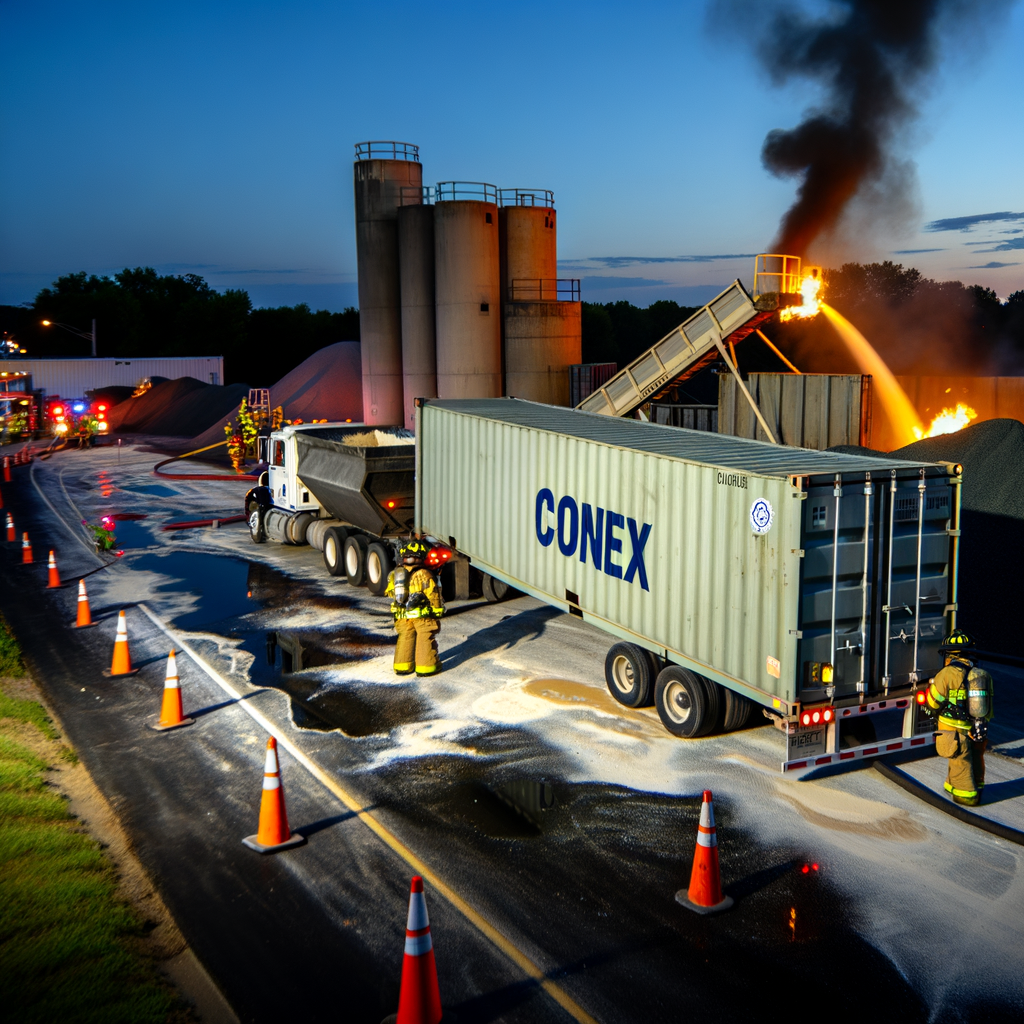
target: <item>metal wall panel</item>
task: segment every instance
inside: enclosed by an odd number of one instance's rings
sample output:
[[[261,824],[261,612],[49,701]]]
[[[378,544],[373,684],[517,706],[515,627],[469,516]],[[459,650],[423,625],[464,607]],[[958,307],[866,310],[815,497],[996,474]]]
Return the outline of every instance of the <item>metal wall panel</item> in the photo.
[[[866,385],[863,375],[750,373],[747,388],[782,444],[819,450],[838,445],[859,445],[862,440],[862,393]],[[731,374],[719,374],[719,433],[760,440],[768,440]]]
[[[65,398],[83,398],[88,390],[115,385],[135,387],[143,378],[157,376],[173,379],[188,376],[206,383],[224,385],[223,356],[156,358],[109,358],[0,360],[0,371],[31,373],[34,388],[44,390],[47,395],[58,395]]]

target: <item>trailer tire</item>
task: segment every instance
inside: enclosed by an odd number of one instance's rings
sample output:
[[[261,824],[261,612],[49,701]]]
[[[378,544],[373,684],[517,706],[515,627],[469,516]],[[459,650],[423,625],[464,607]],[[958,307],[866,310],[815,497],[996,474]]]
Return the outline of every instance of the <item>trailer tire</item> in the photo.
[[[726,732],[733,731],[741,728],[747,724],[755,707],[754,703],[742,695],[726,687],[722,687],[723,713],[722,730]]]
[[[651,704],[654,675],[651,657],[645,649],[631,643],[621,642],[615,644],[609,649],[605,662],[606,683],[609,691],[616,701],[624,706],[633,708],[647,706]]]
[[[374,542],[369,545],[366,554],[366,572],[367,586],[371,593],[377,596],[384,596],[387,586],[389,575],[394,566],[391,553],[386,545],[380,542]]]
[[[264,516],[263,511],[256,502],[250,502],[248,512],[248,523],[251,539],[255,544],[264,543],[266,539],[264,524]]]
[[[502,580],[493,577],[486,573],[481,573],[482,579],[481,589],[484,599],[489,603],[496,603],[517,596],[518,592]]]
[[[344,548],[348,535],[347,530],[343,527],[331,527],[326,530],[324,534],[323,557],[325,565],[330,575],[337,577],[345,575]]]
[[[366,559],[368,544],[366,537],[360,534],[350,534],[345,541],[344,548],[344,567],[349,585],[357,587],[365,585],[367,579],[366,572]]]
[[[716,716],[710,712],[718,710],[712,704],[705,682],[701,677],[675,664],[671,664],[660,672],[655,683],[655,705],[664,726],[673,735],[684,738],[696,738],[703,735],[715,726]]]

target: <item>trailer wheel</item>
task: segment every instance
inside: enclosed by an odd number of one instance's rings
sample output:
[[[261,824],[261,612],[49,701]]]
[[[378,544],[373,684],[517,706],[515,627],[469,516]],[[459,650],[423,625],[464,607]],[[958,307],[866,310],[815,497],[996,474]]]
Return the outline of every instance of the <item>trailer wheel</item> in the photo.
[[[394,566],[391,554],[386,545],[379,542],[374,542],[369,545],[366,555],[366,572],[367,586],[371,593],[377,596],[383,596],[386,590],[389,574]]]
[[[360,534],[352,534],[347,537],[344,546],[344,566],[349,585],[354,586],[363,586],[366,582],[366,559],[368,544],[366,537]]]
[[[634,644],[622,642],[614,644],[609,650],[605,662],[606,683],[611,694],[618,702],[627,707],[635,708],[649,705],[651,701],[653,675],[651,658],[646,650]]]
[[[330,575],[338,577],[345,575],[344,555],[344,548],[348,535],[344,527],[330,527],[324,533],[323,557],[325,565]]]
[[[673,663],[661,671],[655,683],[655,706],[666,729],[674,735],[685,738],[695,738],[705,734],[714,726],[716,716],[712,713],[717,707],[712,707],[709,692],[701,677]]]
[[[755,705],[749,699],[727,687],[722,687],[723,707],[723,716],[722,729],[726,732],[742,728],[749,720]]]
[[[482,580],[481,588],[484,599],[489,603],[496,603],[515,596],[518,592],[503,581],[481,572]]]
[[[251,540],[255,543],[263,543],[266,539],[263,513],[257,502],[250,502],[248,518],[248,523]]]

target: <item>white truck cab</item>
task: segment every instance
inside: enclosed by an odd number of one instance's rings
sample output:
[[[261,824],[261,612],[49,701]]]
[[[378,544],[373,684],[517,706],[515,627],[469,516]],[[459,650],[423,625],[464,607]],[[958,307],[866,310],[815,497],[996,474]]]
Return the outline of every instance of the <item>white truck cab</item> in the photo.
[[[268,438],[261,439],[261,456],[268,464],[267,485],[270,490],[274,507],[294,512],[316,512],[320,507],[317,499],[303,483],[297,473],[298,459],[296,434],[305,430],[321,430],[326,426],[349,427],[360,424],[340,423],[333,424],[306,424],[290,425],[272,432]]]

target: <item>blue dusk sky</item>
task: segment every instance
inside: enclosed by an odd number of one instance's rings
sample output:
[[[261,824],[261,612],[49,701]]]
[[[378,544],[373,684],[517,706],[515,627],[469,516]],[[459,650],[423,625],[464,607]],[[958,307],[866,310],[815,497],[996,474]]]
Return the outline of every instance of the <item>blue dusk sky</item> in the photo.
[[[778,86],[758,61],[750,26],[740,15],[710,18],[705,2],[443,4],[348,2],[83,3],[2,0],[3,78],[0,99],[0,303],[24,303],[60,274],[84,270],[97,275],[149,264],[164,273],[199,273],[217,288],[245,287],[257,306],[302,303],[334,310],[356,303],[352,172],[353,144],[373,138],[418,143],[426,181],[467,180],[555,190],[562,275],[581,278],[587,301],[704,301],[737,276],[749,283],[754,254],[767,249],[797,184],[770,176],[759,157],[768,130],[793,127],[821,95],[818,86],[795,79]],[[825,263],[888,258],[919,267],[927,276],[987,284],[1003,297],[1024,286],[1024,4],[971,2],[990,11],[974,33],[946,33],[936,71],[914,94],[919,116],[901,134],[897,156],[917,164],[917,203],[873,227],[849,231],[811,254]],[[822,0],[792,0],[811,11],[837,11]]]

